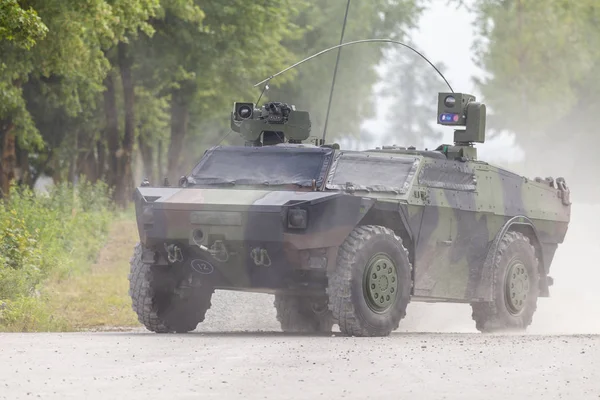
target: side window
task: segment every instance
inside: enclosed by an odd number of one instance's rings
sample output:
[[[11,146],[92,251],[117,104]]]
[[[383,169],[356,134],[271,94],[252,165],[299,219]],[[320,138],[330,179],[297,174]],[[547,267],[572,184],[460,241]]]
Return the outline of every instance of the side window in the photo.
[[[455,161],[436,161],[423,166],[419,175],[418,180],[420,184],[430,187],[450,190],[465,191],[475,191],[477,182],[475,174],[473,170]]]
[[[417,169],[420,160],[416,157],[402,156],[378,155],[355,153],[346,153],[342,152],[337,155],[333,163],[328,177],[327,188],[332,189],[344,189],[347,183],[351,183],[357,190],[377,191],[388,192],[395,192],[401,194],[406,193]]]

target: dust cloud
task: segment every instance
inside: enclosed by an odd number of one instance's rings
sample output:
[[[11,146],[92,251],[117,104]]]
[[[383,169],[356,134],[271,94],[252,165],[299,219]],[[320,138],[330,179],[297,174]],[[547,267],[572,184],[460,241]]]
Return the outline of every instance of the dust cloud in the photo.
[[[551,267],[550,274],[554,279],[554,284],[550,289],[550,297],[538,299],[538,308],[531,325],[527,332],[531,334],[581,334],[600,333],[600,291],[597,287],[600,283],[600,267],[598,263],[600,257],[600,205],[579,204],[573,204],[571,220],[565,240],[559,247]],[[441,332],[476,332],[469,305],[410,303],[406,318],[400,325],[400,331]]]
[[[538,299],[538,308],[527,334],[585,334],[600,333],[600,267],[598,263],[600,255],[600,206],[578,203],[572,205],[572,214],[568,232],[563,244],[559,245],[550,272],[555,281],[550,291],[550,297]],[[226,332],[231,331],[280,331],[271,295],[222,291],[216,291],[212,301],[213,307],[208,311],[206,321],[198,325],[198,331]],[[470,305],[438,303],[433,304],[413,302],[409,304],[406,318],[401,321],[398,332],[476,333],[475,324],[471,317],[471,309]]]
[[[600,333],[600,291],[598,287],[600,279],[600,267],[597,263],[600,259],[600,205],[573,204],[571,222],[564,243],[559,247],[551,268],[551,276],[555,278],[555,283],[551,290],[551,297],[546,299],[540,299],[537,313],[530,331],[544,333]]]
[[[555,281],[550,291],[550,297],[538,299],[538,308],[527,334],[587,334],[600,333],[600,264],[600,228],[600,205],[580,204],[572,204],[571,222],[564,243],[559,246],[549,273]],[[208,311],[206,321],[198,325],[198,331],[280,331],[273,304],[273,295],[218,291],[213,298],[213,307]],[[476,333],[475,324],[471,317],[471,307],[465,304],[425,303],[412,302],[408,308],[406,318],[402,320],[398,332],[415,332]]]

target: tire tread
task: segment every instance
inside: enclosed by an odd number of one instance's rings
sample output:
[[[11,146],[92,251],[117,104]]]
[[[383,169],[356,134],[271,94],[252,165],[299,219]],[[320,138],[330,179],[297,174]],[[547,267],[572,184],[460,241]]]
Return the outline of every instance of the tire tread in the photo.
[[[352,303],[352,285],[353,267],[357,259],[357,254],[364,245],[378,236],[385,236],[391,238],[398,243],[400,250],[407,261],[406,265],[398,265],[397,268],[408,268],[408,275],[412,277],[412,267],[409,261],[408,251],[404,246],[400,237],[396,236],[393,230],[385,227],[374,225],[363,225],[355,228],[340,247],[338,251],[336,270],[328,274],[329,281],[327,291],[329,298],[329,306],[333,314],[334,321],[345,335],[365,337],[370,336],[386,336],[399,327],[399,323],[406,315],[406,307],[410,301],[411,280],[404,290],[399,289],[402,299],[398,317],[394,327],[388,331],[381,331],[365,322],[359,320],[355,307]],[[402,272],[398,271],[400,277]]]
[[[508,250],[511,244],[521,241],[528,246],[534,255],[535,264],[531,267],[539,273],[539,260],[529,238],[520,232],[516,231],[507,231],[499,243],[494,259],[493,265],[492,292],[494,296],[494,301],[477,303],[472,304],[472,318],[476,323],[476,329],[485,333],[493,332],[507,328],[518,329],[524,329],[532,323],[534,314],[537,309],[537,298],[531,307],[524,315],[524,319],[519,319],[516,326],[507,326],[507,322],[503,319],[498,301],[505,301],[502,299],[497,299],[496,295],[498,287],[504,284],[501,280],[503,271],[498,268],[503,256]],[[538,287],[536,278],[536,288]]]
[[[132,301],[132,309],[137,315],[138,321],[151,331],[158,333],[187,332],[194,330],[200,322],[204,321],[206,313],[211,307],[212,291],[199,291],[186,298],[177,297],[175,290],[171,294],[175,312],[178,318],[174,320],[169,320],[159,315],[155,304],[157,300],[155,288],[157,283],[164,274],[160,274],[162,267],[156,267],[142,262],[142,246],[139,242],[135,247],[133,256],[130,260],[130,272],[128,278],[130,285],[129,294]]]

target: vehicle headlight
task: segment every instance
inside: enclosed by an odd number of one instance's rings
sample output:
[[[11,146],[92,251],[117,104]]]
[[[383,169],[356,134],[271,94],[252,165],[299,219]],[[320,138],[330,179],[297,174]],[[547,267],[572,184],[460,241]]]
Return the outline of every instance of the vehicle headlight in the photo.
[[[290,209],[288,212],[288,228],[297,229],[305,229],[307,226],[307,211],[303,209]]]
[[[142,209],[142,219],[145,225],[146,224],[153,224],[154,222],[154,216],[153,209],[152,205],[144,205]]]

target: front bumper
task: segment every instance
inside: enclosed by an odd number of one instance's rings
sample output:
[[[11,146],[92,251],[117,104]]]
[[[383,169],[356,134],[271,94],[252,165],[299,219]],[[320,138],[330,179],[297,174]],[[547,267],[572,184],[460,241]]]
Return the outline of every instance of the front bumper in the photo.
[[[250,204],[224,204],[179,202],[164,202],[155,197],[149,201],[142,196],[136,204],[140,237],[145,249],[144,256],[145,262],[166,266],[175,265],[190,269],[194,275],[216,287],[235,289],[283,289],[312,282],[315,277],[325,276],[325,271],[336,263],[337,249],[372,205],[372,200],[336,192],[331,193],[307,192],[301,193],[288,191],[271,194],[268,202],[264,197]]]

